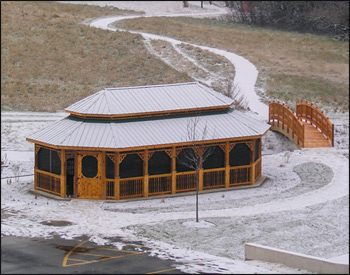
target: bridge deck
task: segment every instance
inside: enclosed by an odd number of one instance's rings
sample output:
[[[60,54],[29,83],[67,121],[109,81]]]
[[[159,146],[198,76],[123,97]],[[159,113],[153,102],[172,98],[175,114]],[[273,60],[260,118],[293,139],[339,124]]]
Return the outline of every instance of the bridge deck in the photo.
[[[305,124],[304,143],[304,148],[326,147],[332,147],[332,145],[330,141],[315,127],[311,125],[308,123],[304,122],[303,124]]]

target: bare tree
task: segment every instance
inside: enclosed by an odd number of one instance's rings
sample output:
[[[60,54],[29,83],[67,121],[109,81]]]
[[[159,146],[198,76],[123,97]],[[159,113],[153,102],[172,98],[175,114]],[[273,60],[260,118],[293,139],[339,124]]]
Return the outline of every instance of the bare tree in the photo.
[[[240,88],[236,83],[235,85],[233,81],[231,78],[227,78],[226,85],[226,87],[224,87],[224,91],[223,94],[233,99],[234,100],[233,103],[234,108],[238,110],[247,110],[248,108],[248,104],[246,99],[242,93]]]
[[[189,5],[188,1],[183,1],[183,6],[185,7],[189,7]]]
[[[19,164],[14,164],[11,168],[12,172],[13,171],[16,182],[20,181],[19,180],[19,177],[22,169],[21,169]]]
[[[196,185],[196,222],[199,222],[198,213],[198,202],[199,176],[199,172],[207,158],[213,153],[215,147],[205,146],[203,141],[208,138],[208,127],[206,122],[204,126],[200,122],[200,118],[201,117],[197,116],[188,120],[187,125],[187,140],[191,143],[190,147],[182,150],[182,154],[177,159],[181,164],[187,167],[196,171],[196,179],[195,177]],[[215,128],[212,134],[212,138],[215,138]]]

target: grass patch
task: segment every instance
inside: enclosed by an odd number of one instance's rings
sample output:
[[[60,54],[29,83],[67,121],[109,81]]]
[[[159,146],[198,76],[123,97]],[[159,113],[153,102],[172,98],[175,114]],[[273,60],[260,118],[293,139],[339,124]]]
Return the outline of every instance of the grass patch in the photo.
[[[334,111],[339,111],[346,112],[349,108],[349,101],[344,101],[343,95],[348,92],[343,86],[338,84],[316,78],[314,79],[306,77],[300,76],[280,74],[271,75],[269,86],[275,88],[272,90],[268,90],[267,95],[271,98],[277,99],[281,97],[286,101],[287,105],[294,108],[296,101],[310,101],[311,98],[314,104],[321,109],[330,107]]]
[[[36,2],[26,1],[22,2],[12,1],[1,1],[1,111],[54,111],[61,110],[81,99],[106,87],[115,87],[160,84],[192,81],[186,73],[180,73],[175,70],[150,54],[145,47],[141,36],[124,32],[112,32],[86,26],[80,23],[86,20],[98,17],[127,14],[133,13],[113,8],[103,8],[84,5],[71,5],[48,1]]]
[[[349,42],[335,41],[328,37],[309,34],[302,34],[294,32],[286,32],[243,25],[210,19],[176,18],[156,17],[158,18],[143,18],[124,20],[117,23],[118,27],[154,33],[172,37],[191,43],[223,49],[240,55],[251,61],[259,69],[258,85],[266,85],[262,88],[272,92],[264,96],[272,96],[281,101],[290,101],[290,94],[295,95],[303,91],[309,91],[303,93],[308,101],[315,103],[315,97],[323,105],[331,107],[339,103],[341,111],[349,108]],[[341,102],[333,103],[334,93],[336,99],[342,98]],[[299,83],[290,83],[297,80]],[[284,91],[286,88],[290,92]]]
[[[207,74],[206,72],[195,65],[183,56],[182,54],[178,53],[171,43],[165,41],[159,40],[151,40],[150,42],[152,46],[154,51],[156,52],[158,56],[160,56],[165,59],[167,59],[168,64],[169,63],[174,67],[181,72],[187,72],[187,73],[195,78],[205,78]]]
[[[213,53],[207,50],[203,50],[197,47],[194,47],[188,44],[182,43],[175,46],[168,42],[161,40],[151,40],[148,42],[151,53],[152,52],[158,56],[167,61],[165,62],[180,72],[185,72],[195,80],[207,84],[217,91],[222,93],[226,93],[228,80],[233,81],[235,73],[234,66],[225,58],[219,55]]]
[[[54,111],[61,110],[80,99],[98,91],[104,87],[115,87],[160,84],[193,81],[191,76],[208,77],[208,72],[203,72],[197,67],[188,67],[179,72],[148,52],[140,35],[123,32],[112,32],[84,26],[81,22],[98,17],[131,14],[132,12],[109,7],[102,8],[84,5],[71,5],[48,1],[39,2],[25,1],[2,1],[1,6],[1,103],[1,111]],[[333,108],[337,105],[340,110],[347,110],[349,106],[349,42],[334,41],[323,36],[285,32],[236,24],[212,19],[178,18],[159,17],[124,20],[116,25],[120,27],[151,32],[176,38],[191,43],[227,50],[243,56],[256,65],[259,71],[257,86],[268,91],[260,94],[266,101],[276,99],[287,102],[298,98]],[[225,78],[230,79],[235,71],[210,53],[180,44],[179,48],[196,60],[201,66],[215,70],[223,76],[211,85],[217,89],[224,89]],[[158,42],[151,42],[160,57],[165,52],[172,52],[177,56],[174,49]]]
[[[187,44],[181,43],[179,46],[185,53],[195,59],[197,63],[206,68],[211,72],[213,72],[216,74],[228,74],[233,77],[234,77],[235,71],[234,66],[224,57],[213,53],[207,50],[204,50]]]

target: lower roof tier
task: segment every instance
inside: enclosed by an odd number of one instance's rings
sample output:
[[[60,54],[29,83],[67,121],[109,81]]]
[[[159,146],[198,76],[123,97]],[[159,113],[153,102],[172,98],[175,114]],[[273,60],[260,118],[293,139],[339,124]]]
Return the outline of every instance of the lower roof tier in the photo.
[[[65,148],[69,149],[78,148],[90,148],[120,149],[165,146],[186,143],[194,141],[203,141],[245,138],[264,135],[269,129],[270,125],[257,120],[246,114],[230,108],[226,113],[209,114],[197,116],[170,117],[135,120],[86,120],[75,118],[71,116],[67,117],[48,126],[30,135],[26,140],[34,143],[45,144],[59,148]],[[196,138],[189,137],[189,134],[193,134],[194,127],[196,134]],[[203,137],[203,132],[206,127],[207,132]]]

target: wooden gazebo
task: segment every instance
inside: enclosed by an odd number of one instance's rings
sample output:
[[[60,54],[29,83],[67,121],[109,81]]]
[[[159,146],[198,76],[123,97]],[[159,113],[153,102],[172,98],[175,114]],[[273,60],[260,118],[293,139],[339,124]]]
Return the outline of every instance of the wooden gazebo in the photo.
[[[154,195],[167,194],[196,190],[196,172],[179,161],[183,152],[199,146],[212,150],[212,154],[204,161],[199,171],[199,191],[214,188],[227,188],[237,185],[254,184],[261,175],[261,138],[271,126],[232,108],[233,100],[197,82],[187,83],[104,89],[77,102],[65,109],[69,116],[48,126],[29,136],[26,140],[35,144],[34,189],[51,193],[63,198],[68,197],[117,200],[136,197],[146,197]],[[188,140],[188,121],[198,117],[198,133],[205,127],[209,130],[206,136],[194,141]]]

